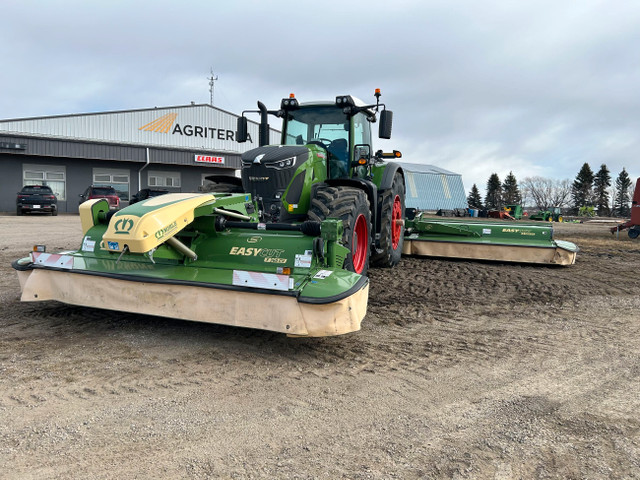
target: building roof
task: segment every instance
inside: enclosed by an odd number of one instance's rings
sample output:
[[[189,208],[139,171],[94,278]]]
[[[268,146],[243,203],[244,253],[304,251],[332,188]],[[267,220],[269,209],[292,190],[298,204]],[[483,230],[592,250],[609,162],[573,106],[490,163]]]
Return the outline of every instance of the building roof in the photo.
[[[426,164],[415,163],[405,162],[395,162],[402,166],[405,171],[420,173],[427,173],[441,175],[455,175],[460,176],[462,175],[442,168],[434,165]]]
[[[236,120],[238,116],[207,104],[189,105],[155,108],[62,115],[16,119],[0,120],[0,134],[13,134],[37,137],[156,147],[186,149],[201,151],[240,153],[255,147],[258,141],[258,123],[249,121],[249,134],[252,141],[242,144],[235,141]],[[279,131],[271,129],[270,135],[272,144],[279,142]]]

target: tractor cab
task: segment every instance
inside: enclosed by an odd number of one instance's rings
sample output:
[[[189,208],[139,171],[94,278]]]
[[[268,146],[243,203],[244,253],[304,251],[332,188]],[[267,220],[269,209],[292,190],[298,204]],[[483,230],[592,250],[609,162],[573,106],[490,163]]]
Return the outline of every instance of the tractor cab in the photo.
[[[385,105],[379,103],[380,93],[378,88],[375,93],[376,103],[368,105],[361,100],[349,95],[337,96],[334,102],[299,103],[293,94],[283,99],[279,110],[269,110],[259,101],[258,106],[261,119],[259,141],[260,147],[266,146],[269,141],[268,114],[283,118],[281,146],[309,146],[316,145],[322,149],[320,157],[326,159],[327,170],[326,179],[333,179],[371,176],[370,167],[378,158],[372,154],[372,141],[371,124],[377,121],[377,114],[380,113],[379,138],[387,139],[391,138],[392,112],[386,109]],[[238,118],[237,141],[241,143],[247,140],[247,121],[244,113]]]
[[[283,121],[282,145],[317,145],[326,150],[327,160],[327,178],[345,178],[364,175],[363,169],[353,169],[354,149],[361,156],[369,158],[371,150],[371,122],[375,121],[374,112],[362,111],[349,116],[338,104],[328,102],[324,104],[303,104],[293,109],[287,109]]]

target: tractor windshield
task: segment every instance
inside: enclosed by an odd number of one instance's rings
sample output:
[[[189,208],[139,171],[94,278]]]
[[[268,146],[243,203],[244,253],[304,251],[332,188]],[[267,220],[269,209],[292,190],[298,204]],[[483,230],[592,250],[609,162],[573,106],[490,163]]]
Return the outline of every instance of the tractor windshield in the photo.
[[[348,142],[349,132],[349,120],[342,110],[333,106],[316,106],[312,107],[303,107],[297,110],[288,112],[288,118],[285,126],[284,137],[284,145],[304,145],[314,140],[318,141],[327,140],[331,142],[335,140],[342,139]]]
[[[311,143],[321,146],[328,151],[328,165],[330,178],[344,177],[348,176],[349,168],[349,118],[337,107],[330,105],[324,106],[303,107],[288,113],[288,117],[285,122],[283,133],[284,145],[305,145]]]

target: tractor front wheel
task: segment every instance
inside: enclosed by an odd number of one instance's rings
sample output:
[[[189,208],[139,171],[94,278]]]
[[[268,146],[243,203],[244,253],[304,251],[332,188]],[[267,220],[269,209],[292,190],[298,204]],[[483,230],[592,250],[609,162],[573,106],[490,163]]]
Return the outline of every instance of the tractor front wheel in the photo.
[[[403,244],[404,230],[405,187],[402,175],[396,172],[391,188],[384,193],[381,202],[381,212],[380,247],[372,257],[372,261],[374,265],[382,267],[392,267],[399,263],[401,257]]]
[[[637,239],[640,234],[640,229],[632,227],[628,232],[628,236],[632,239]]]
[[[366,275],[369,265],[371,238],[371,216],[369,202],[365,192],[356,188],[339,186],[333,187],[323,185],[318,187],[312,200],[308,216],[310,220],[321,222],[328,218],[335,218],[343,221],[343,232],[342,243],[350,252],[344,262],[344,268],[355,273]]]

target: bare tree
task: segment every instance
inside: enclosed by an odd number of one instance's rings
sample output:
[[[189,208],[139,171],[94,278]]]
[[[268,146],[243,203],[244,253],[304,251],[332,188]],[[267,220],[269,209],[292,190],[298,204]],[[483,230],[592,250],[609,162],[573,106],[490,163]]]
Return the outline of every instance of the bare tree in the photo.
[[[551,206],[564,207],[568,206],[571,195],[572,187],[572,182],[568,179],[564,179],[562,180],[553,180],[552,192],[551,201]]]
[[[555,206],[564,207],[567,205],[571,195],[571,183],[569,179],[560,180],[556,180],[538,176],[525,178],[521,183],[521,188],[523,195],[527,202],[532,201],[535,206],[543,211]]]

